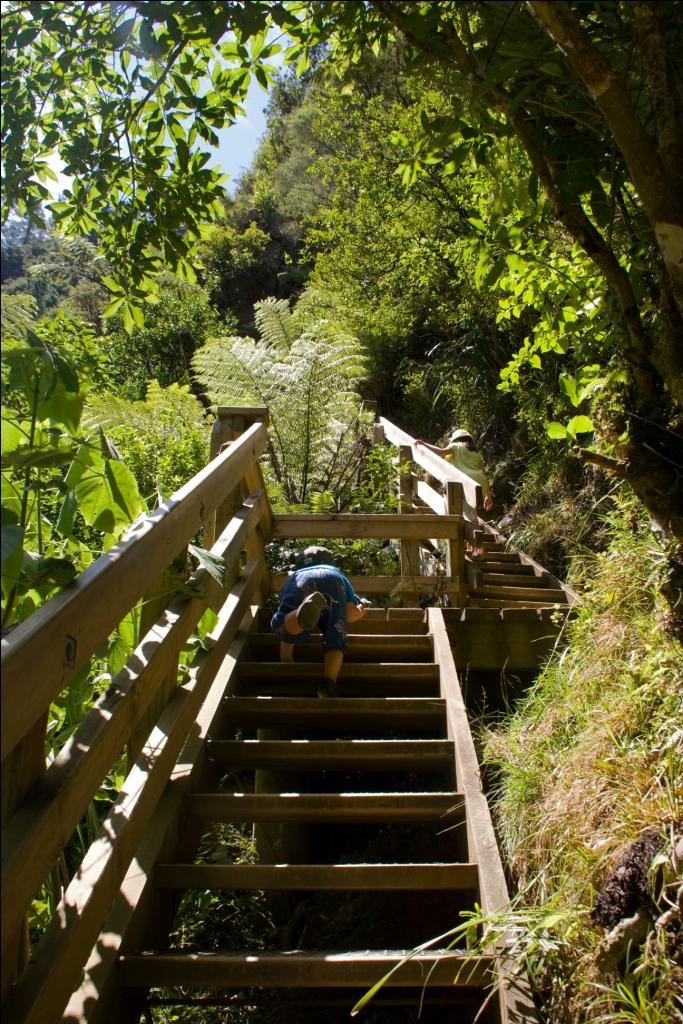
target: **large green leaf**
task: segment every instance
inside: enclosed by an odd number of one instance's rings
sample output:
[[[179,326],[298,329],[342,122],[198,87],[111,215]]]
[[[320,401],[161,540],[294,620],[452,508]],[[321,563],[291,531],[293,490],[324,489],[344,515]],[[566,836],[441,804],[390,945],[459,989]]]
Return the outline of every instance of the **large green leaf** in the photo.
[[[88,525],[115,538],[119,537],[134,520],[147,511],[132,473],[123,463],[106,458],[92,446],[84,447],[78,455],[83,467],[79,479],[74,488],[75,497],[78,508]]]

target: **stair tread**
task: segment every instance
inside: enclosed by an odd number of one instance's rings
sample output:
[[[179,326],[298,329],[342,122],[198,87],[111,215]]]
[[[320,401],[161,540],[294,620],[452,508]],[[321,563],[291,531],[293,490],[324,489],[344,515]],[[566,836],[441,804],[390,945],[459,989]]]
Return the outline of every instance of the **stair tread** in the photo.
[[[381,724],[389,728],[397,724],[409,724],[434,725],[442,722],[445,711],[445,701],[437,697],[345,697],[321,699],[317,697],[230,697],[224,700],[226,713],[234,724],[255,727],[268,724],[314,724],[331,727],[362,723],[376,725]]]
[[[198,889],[224,888],[228,889],[281,890],[321,890],[442,889],[476,890],[478,885],[478,870],[476,864],[457,862],[422,862],[418,863],[328,864],[256,864],[252,865],[178,864],[158,864],[155,870],[155,883],[161,888]]]
[[[533,574],[520,574],[492,572],[484,565],[481,575],[481,581],[486,586],[509,586],[513,587],[518,586],[522,587],[527,586],[532,582],[535,587],[545,588],[549,586],[550,582],[546,577],[536,576]]]
[[[368,822],[394,821],[399,822],[423,821],[435,818],[450,822],[464,819],[464,796],[456,791],[430,791],[401,793],[258,793],[196,793],[188,796],[185,801],[186,812],[192,817],[208,821],[345,821]]]
[[[508,561],[493,561],[487,558],[474,562],[481,567],[483,572],[504,575],[532,577],[535,575],[533,567],[520,562]]]
[[[432,662],[362,662],[350,663],[344,661],[339,679],[340,689],[344,697],[372,697],[379,698],[385,696],[404,697],[439,696],[439,667]],[[320,662],[294,662],[253,661],[240,663],[237,691],[240,696],[270,695],[279,697],[308,696],[314,695],[322,673]]]
[[[328,769],[336,767],[352,770],[367,767],[389,770],[408,769],[415,771],[426,771],[451,766],[453,758],[452,743],[447,740],[425,739],[357,739],[345,740],[333,739],[319,740],[297,739],[215,740],[210,743],[209,758],[223,766],[250,768],[266,766],[300,770],[308,766],[316,770]]]
[[[547,603],[567,603],[567,597],[564,590],[550,587],[482,586],[470,590],[470,595],[476,597],[484,597],[525,598],[538,599]]]
[[[125,986],[205,986],[215,988],[228,988],[246,986],[277,988],[306,987],[352,987],[373,985],[382,974],[410,956],[384,983],[390,987],[421,986],[428,975],[430,985],[481,987],[491,982],[496,960],[491,956],[474,956],[466,952],[449,950],[424,952],[414,956],[407,950],[367,950],[343,952],[311,952],[295,950],[272,953],[252,950],[239,953],[169,951],[126,954],[119,958],[120,975]]]
[[[349,635],[345,659],[349,661],[366,661],[376,659],[386,662],[430,661],[434,647],[430,634],[387,634]],[[251,633],[250,638],[251,650],[277,655],[279,648],[279,639],[274,633]],[[297,647],[297,659],[302,661],[311,660],[320,661],[320,637],[315,635]]]

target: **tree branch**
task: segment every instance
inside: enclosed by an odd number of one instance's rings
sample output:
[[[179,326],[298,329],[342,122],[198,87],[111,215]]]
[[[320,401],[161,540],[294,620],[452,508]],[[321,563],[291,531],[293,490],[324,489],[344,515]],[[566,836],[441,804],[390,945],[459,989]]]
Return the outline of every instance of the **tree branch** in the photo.
[[[609,471],[616,475],[619,479],[626,480],[626,464],[624,461],[615,459],[586,449],[578,449],[577,454],[580,461],[587,462],[596,465]]]
[[[610,63],[580,24],[570,4],[536,0],[527,0],[527,6],[538,22],[563,52],[570,67],[584,86],[601,114],[624,158],[656,239],[658,247],[671,278],[679,308],[683,314],[683,203],[681,199],[680,178],[670,176],[653,140],[636,114],[627,91],[614,72]]]

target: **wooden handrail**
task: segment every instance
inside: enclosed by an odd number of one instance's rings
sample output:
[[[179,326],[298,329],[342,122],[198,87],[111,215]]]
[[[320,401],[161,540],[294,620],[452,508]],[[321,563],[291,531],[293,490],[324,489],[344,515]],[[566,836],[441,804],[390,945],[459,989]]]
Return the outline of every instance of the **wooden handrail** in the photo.
[[[140,642],[126,664],[37,783],[25,805],[12,817],[5,829],[2,871],[2,948],[6,947],[28,904],[58,858],[98,788],[152,699],[169,665],[176,664],[179,652],[210,600],[213,604],[220,591],[218,583],[204,571],[194,573],[191,583],[201,597],[180,596],[172,600],[161,618]],[[212,554],[230,563],[238,558],[258,520],[265,500],[262,494],[248,500],[240,513],[230,523],[212,549]]]
[[[474,480],[450,464],[446,460],[427,449],[421,446],[417,446],[413,437],[384,417],[380,417],[378,421],[384,431],[384,438],[394,445],[400,447],[411,447],[413,461],[431,474],[443,484],[450,482],[456,483],[462,486],[465,498],[468,504],[475,509],[482,503],[482,488]]]
[[[442,539],[457,539],[462,533],[462,515],[443,515],[439,517],[415,514],[351,514],[274,514],[273,519],[272,538],[333,538],[412,539],[417,540],[435,537]]]
[[[111,632],[144,592],[150,581],[161,573],[184,545],[199,531],[222,499],[234,489],[235,484],[266,447],[266,427],[258,422],[155,511],[137,521],[120,542],[84,571],[75,581],[2,639],[2,757],[3,761],[79,669],[86,664],[93,651]]]
[[[161,795],[205,695],[220,668],[222,658],[254,600],[268,592],[261,527],[269,528],[270,512],[264,489],[250,489],[249,481],[262,485],[257,459],[266,446],[266,423],[254,422],[238,438],[228,438],[211,462],[153,513],[136,521],[119,543],[2,640],[2,730],[3,776],[13,784],[3,794],[2,937],[2,988],[8,1020],[51,1020],[58,991],[69,997],[147,821]],[[225,562],[226,573],[223,587],[204,570],[197,570],[182,590],[158,595],[160,613],[124,666],[48,768],[42,753],[49,705],[129,612],[145,596],[204,525],[215,531],[215,524],[222,533],[210,551]],[[96,792],[126,745],[130,756],[132,738],[133,759],[142,753],[126,777],[120,796],[63,897],[53,921],[26,965],[25,915],[64,850]],[[195,657],[188,682],[178,682],[178,659],[190,633],[210,604],[220,616],[206,653]],[[140,768],[134,805],[125,803]],[[246,571],[239,573],[244,550],[248,556]]]

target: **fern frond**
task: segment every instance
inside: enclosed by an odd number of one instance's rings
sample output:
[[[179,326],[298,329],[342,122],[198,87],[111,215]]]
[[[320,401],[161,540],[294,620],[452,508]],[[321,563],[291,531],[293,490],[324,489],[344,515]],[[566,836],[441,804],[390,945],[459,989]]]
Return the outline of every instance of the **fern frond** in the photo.
[[[3,338],[26,338],[29,329],[37,318],[38,312],[37,302],[33,295],[26,293],[18,293],[14,294],[3,294],[1,302],[1,325]]]
[[[276,351],[283,354],[287,352],[297,333],[294,326],[292,314],[287,299],[277,300],[273,298],[268,298],[256,303],[254,307],[255,313],[254,319],[262,341],[266,345]]]
[[[278,385],[273,373],[273,362],[267,348],[247,338],[225,338],[206,345],[197,351],[193,358],[193,365],[197,379],[204,385],[212,402],[221,405],[268,406]]]

